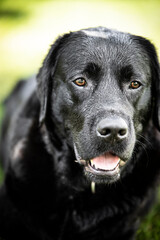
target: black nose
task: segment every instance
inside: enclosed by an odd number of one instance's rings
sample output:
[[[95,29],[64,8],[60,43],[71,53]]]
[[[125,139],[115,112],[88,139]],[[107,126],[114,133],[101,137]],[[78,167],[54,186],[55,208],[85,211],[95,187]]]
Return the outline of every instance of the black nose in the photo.
[[[123,119],[119,117],[114,117],[116,118],[108,118],[101,120],[97,126],[97,135],[100,137],[105,139],[106,140],[111,141],[109,140],[114,141],[112,140],[117,141],[124,140],[128,135],[128,128],[127,123]]]

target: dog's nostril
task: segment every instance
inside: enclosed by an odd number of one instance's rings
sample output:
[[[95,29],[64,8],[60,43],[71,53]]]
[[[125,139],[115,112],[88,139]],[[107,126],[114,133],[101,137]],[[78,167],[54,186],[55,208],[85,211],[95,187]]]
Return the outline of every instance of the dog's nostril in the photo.
[[[121,130],[120,129],[118,133],[120,137],[121,135],[123,137],[125,134],[126,136],[127,130],[128,129],[122,129]]]
[[[111,130],[106,128],[102,129],[97,130],[99,131],[99,132],[102,136],[106,136],[111,134]]]

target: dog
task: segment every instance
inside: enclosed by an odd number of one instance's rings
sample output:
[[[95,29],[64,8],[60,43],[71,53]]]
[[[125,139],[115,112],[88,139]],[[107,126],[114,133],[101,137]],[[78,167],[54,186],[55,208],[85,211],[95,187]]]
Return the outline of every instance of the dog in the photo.
[[[142,217],[146,214],[154,202],[160,171],[160,75],[158,59],[155,48],[150,41],[142,37],[102,27],[96,27],[68,33],[59,37],[51,47],[37,75],[25,80],[19,81],[10,95],[5,101],[5,114],[2,126],[1,141],[1,159],[5,174],[5,178],[0,190],[0,236],[5,240],[15,239],[20,240],[61,240],[65,239],[108,240],[129,240],[134,239]]]

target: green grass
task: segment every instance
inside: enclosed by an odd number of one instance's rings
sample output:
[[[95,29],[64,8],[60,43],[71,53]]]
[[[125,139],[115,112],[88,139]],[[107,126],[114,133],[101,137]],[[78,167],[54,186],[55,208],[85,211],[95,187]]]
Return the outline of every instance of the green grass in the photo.
[[[4,179],[4,173],[0,165],[0,185],[1,185]]]
[[[160,210],[160,188],[159,190],[157,202],[153,207],[150,212],[143,220],[137,233],[137,235],[136,240],[159,240],[160,238],[160,214],[159,216]]]

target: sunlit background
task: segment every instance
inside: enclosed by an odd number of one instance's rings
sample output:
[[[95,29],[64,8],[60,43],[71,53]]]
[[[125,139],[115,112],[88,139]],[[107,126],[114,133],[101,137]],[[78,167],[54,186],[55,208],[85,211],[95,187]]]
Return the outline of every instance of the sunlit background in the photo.
[[[160,54],[160,1],[148,0],[140,1],[142,0],[97,0],[93,1],[89,0],[72,1],[44,0],[0,0],[0,100],[5,96],[15,83],[17,79],[31,74],[37,71],[41,65],[43,59],[48,50],[50,44],[54,41],[57,36],[66,32],[94,26],[104,26],[148,37],[156,46]]]
[[[120,30],[147,37],[149,39],[155,44],[160,57],[160,0],[99,0],[95,1],[87,0],[72,1],[68,0],[63,1],[53,0],[0,0],[0,101],[6,96],[19,78],[27,77],[36,72],[37,72],[50,46],[57,36],[67,32],[90,27],[103,26]],[[156,204],[156,206],[143,225],[138,234],[137,239],[140,240],[160,240],[160,217],[158,217],[158,210],[160,210],[160,206]]]

